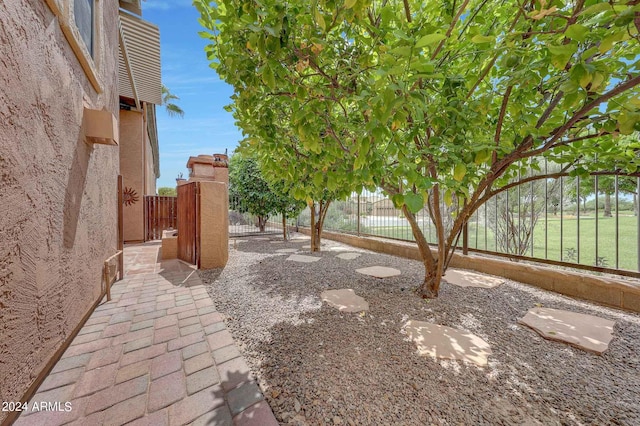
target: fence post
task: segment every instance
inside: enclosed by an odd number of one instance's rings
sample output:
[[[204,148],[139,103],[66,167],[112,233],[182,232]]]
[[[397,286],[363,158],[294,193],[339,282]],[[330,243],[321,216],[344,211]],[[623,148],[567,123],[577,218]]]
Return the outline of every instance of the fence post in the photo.
[[[468,255],[468,222],[465,222],[464,226],[463,227],[463,253],[464,255]]]
[[[357,235],[360,236],[360,194],[357,194]]]
[[[464,223],[462,231],[463,233],[463,253],[464,255],[468,255],[468,222],[470,218],[468,217],[467,217]],[[467,204],[467,200],[465,197],[463,204],[463,209],[466,208]],[[477,238],[476,240],[476,249],[477,247]]]

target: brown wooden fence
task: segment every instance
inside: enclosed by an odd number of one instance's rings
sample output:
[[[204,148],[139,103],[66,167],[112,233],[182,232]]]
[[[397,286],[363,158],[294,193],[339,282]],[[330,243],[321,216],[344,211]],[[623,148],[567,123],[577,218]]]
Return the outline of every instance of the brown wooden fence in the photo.
[[[192,183],[181,185],[177,187],[178,199],[177,208],[178,232],[178,258],[184,261],[200,266],[200,256],[199,221],[200,208],[199,197],[199,182],[192,182]]]
[[[167,196],[144,196],[145,208],[145,241],[160,239],[162,238],[162,231],[170,228],[177,229],[177,197]]]

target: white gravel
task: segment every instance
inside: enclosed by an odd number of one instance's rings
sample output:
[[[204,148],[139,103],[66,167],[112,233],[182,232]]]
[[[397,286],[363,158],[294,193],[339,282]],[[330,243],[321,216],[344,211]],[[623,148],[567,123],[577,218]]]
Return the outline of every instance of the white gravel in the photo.
[[[495,289],[461,288],[443,283],[438,300],[422,301],[410,289],[422,281],[423,267],[419,262],[357,249],[348,249],[363,254],[356,260],[338,259],[341,244],[325,240],[322,254],[305,252],[299,240],[273,245],[270,241],[249,238],[230,249],[229,262],[223,270],[199,271],[219,311],[228,314],[227,324],[253,371],[278,420],[285,424],[417,425],[544,424],[640,425],[640,316],[575,300],[511,281]],[[604,355],[599,356],[559,343],[544,340],[533,331],[516,323],[535,304],[552,308],[565,309],[615,320],[614,338]],[[438,361],[416,355],[416,347],[399,331],[408,319],[432,322],[471,331],[490,343],[492,352],[488,367],[482,368],[456,361]],[[342,313],[320,302],[321,291],[349,287],[369,302],[370,311],[364,315]],[[392,267],[403,271],[401,276],[379,279],[358,274],[355,269],[376,265]],[[301,248],[300,254],[322,257],[320,261],[312,263],[285,262],[289,254],[274,251],[283,248]]]

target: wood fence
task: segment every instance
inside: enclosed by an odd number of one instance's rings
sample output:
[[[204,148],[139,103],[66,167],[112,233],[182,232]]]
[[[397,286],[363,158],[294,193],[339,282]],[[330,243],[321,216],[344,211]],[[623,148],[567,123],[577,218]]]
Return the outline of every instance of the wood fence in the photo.
[[[199,182],[193,182],[186,184],[177,187],[178,199],[177,219],[179,224],[178,235],[178,258],[189,263],[199,266],[200,254],[199,219],[200,210],[199,195]]]
[[[177,229],[177,197],[169,196],[144,196],[145,209],[144,213],[145,217],[145,241],[160,239],[162,238],[162,231],[170,228]]]

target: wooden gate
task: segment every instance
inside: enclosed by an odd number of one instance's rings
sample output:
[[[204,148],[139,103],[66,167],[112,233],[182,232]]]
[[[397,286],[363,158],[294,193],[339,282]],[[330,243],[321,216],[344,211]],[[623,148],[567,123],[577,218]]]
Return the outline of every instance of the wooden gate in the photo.
[[[177,225],[177,197],[169,196],[144,196],[145,235],[145,241],[160,239],[162,238],[162,231],[171,228],[176,229]]]
[[[200,268],[200,255],[199,218],[200,214],[199,185],[198,181],[177,186],[177,204],[178,240],[178,258],[182,260],[196,265]]]

